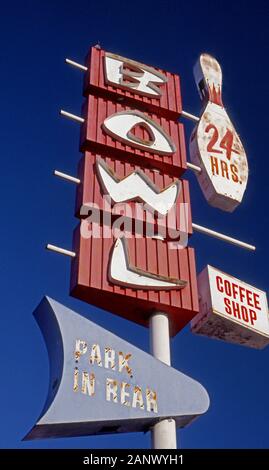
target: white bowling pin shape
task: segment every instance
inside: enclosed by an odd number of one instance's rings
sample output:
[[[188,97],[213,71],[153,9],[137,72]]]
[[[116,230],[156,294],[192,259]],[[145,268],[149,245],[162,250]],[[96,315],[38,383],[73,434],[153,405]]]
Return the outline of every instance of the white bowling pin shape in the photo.
[[[201,54],[194,68],[194,74],[196,83],[204,106],[200,119],[193,131],[190,140],[190,157],[192,162],[202,168],[201,173],[197,175],[200,186],[209,204],[225,211],[231,212],[241,203],[247,183],[248,175],[248,165],[246,155],[240,139],[223,105],[222,98],[222,72],[219,63],[211,56],[207,54]]]

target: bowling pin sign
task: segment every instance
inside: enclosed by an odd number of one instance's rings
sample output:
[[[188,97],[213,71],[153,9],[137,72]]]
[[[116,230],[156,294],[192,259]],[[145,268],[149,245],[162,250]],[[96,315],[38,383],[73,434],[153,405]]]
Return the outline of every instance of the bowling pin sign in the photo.
[[[190,140],[190,156],[192,163],[201,167],[202,171],[197,175],[199,183],[205,197],[210,205],[225,211],[231,212],[241,203],[247,183],[248,175],[248,165],[245,151],[240,139],[225,109],[222,99],[222,73],[221,68],[216,59],[209,55],[204,53],[200,57],[194,68],[194,74],[199,93],[203,103],[203,111],[199,121],[192,133]]]

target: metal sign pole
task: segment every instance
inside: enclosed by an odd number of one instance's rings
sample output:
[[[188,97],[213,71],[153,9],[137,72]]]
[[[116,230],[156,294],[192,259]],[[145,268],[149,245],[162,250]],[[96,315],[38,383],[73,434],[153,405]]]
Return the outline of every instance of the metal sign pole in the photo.
[[[149,328],[150,330],[150,342],[151,354],[157,359],[163,362],[169,366],[171,365],[170,348],[169,320],[167,315],[161,312],[155,312],[150,318]],[[177,449],[176,430],[175,419],[167,419],[159,422],[152,427],[151,433],[152,449]]]

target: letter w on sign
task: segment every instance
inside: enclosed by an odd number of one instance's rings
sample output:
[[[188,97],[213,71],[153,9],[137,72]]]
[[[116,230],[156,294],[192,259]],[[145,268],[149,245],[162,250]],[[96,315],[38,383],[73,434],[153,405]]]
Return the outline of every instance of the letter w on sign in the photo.
[[[97,172],[103,188],[107,194],[109,194],[113,201],[117,203],[133,200],[138,200],[144,202],[154,210],[165,216],[175,203],[182,185],[180,179],[161,191],[143,171],[137,170],[120,180],[117,177],[103,159],[99,158],[97,160]]]

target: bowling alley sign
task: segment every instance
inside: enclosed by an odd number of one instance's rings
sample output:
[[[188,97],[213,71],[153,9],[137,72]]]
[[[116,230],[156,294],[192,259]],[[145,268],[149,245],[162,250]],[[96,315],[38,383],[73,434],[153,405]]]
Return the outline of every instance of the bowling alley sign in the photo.
[[[194,168],[203,193],[209,203],[215,207],[231,212],[241,203],[248,179],[247,159],[242,143],[223,105],[221,68],[217,61],[207,54],[202,54],[194,70],[196,83],[203,103],[202,113],[190,139],[190,157],[193,165],[187,163],[184,127],[179,120],[183,113],[179,76],[105,51],[98,46],[92,47],[86,60],[83,95],[85,99],[82,109],[80,143],[81,159],[78,166],[77,186],[75,212],[78,223],[73,235],[70,296],[147,327],[157,310],[169,318],[170,336],[175,335],[191,322],[193,333],[261,349],[269,343],[268,307],[265,293],[208,265],[197,277],[194,249],[187,245],[192,233],[192,220],[189,185],[183,174],[189,168]],[[46,296],[34,313],[46,342],[50,360],[50,381],[47,401],[39,419],[26,438],[60,437],[119,432],[145,431],[162,419],[174,419],[178,427],[183,427],[205,412],[209,405],[208,396],[202,385]]]
[[[222,72],[219,64],[214,58],[207,54],[202,54],[199,59],[194,69],[195,78],[198,89],[203,105],[203,110],[197,126],[193,130],[190,140],[190,157],[192,162],[201,167],[202,170],[198,176],[198,180],[205,197],[211,205],[220,209],[231,212],[241,203],[246,188],[248,177],[248,167],[246,155],[241,141],[224,107],[222,99]]]
[[[78,173],[80,183],[77,190],[76,215],[80,220],[73,237],[73,249],[76,255],[72,263],[71,284],[71,295],[147,327],[152,311],[159,310],[169,315],[172,336],[181,330],[199,311],[194,250],[188,246],[188,237],[192,232],[189,189],[188,181],[182,178],[187,166],[183,123],[178,122],[181,112],[181,97],[179,76],[106,52],[99,48],[93,47],[87,60],[88,71],[85,75],[84,86],[85,101],[82,110],[84,121],[81,128],[80,148],[83,155],[79,164]],[[178,249],[171,250],[170,240],[179,228],[177,242]],[[110,231],[110,220],[114,226],[122,221],[121,233]],[[140,203],[145,209],[140,215],[135,210]],[[124,217],[117,213],[118,205],[124,211]],[[170,219],[171,211],[175,212],[174,225]],[[185,217],[182,208],[187,207]],[[184,238],[181,227],[185,226]],[[156,231],[161,226],[162,232]],[[187,224],[183,223],[187,217]]]

